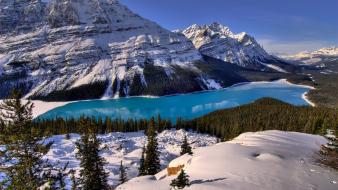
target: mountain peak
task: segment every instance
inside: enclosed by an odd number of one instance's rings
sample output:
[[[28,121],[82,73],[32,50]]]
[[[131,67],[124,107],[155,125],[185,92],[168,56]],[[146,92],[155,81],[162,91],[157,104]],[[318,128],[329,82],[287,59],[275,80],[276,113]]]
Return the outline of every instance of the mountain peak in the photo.
[[[227,36],[233,36],[233,33],[230,31],[229,27],[223,25],[217,22],[214,22],[211,24],[200,25],[194,24],[183,31],[183,33],[189,34],[187,33],[193,33],[197,32],[199,33],[203,33],[204,36],[208,36],[219,35],[226,37]]]
[[[182,33],[191,40],[197,49],[199,49],[202,54],[218,59],[245,67],[260,68],[263,66],[260,62],[264,62],[273,60],[273,57],[268,54],[257,42],[256,40],[245,32],[242,32],[238,34],[233,34],[229,27],[216,22],[209,25],[193,25],[184,30]]]
[[[250,36],[245,32],[240,32],[242,33],[236,34],[236,36],[237,38],[242,39],[249,37],[252,37]]]
[[[225,37],[229,36],[232,36],[233,34],[230,30],[230,28],[219,23],[215,22],[213,23],[208,26],[207,26],[211,31],[220,35],[227,36]]]

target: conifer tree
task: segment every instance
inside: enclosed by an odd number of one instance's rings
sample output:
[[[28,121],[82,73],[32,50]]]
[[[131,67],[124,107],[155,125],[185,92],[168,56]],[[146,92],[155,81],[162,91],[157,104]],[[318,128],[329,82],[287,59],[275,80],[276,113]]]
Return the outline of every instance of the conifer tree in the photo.
[[[140,165],[138,171],[139,169],[139,176],[141,176],[146,175],[145,166],[145,156],[144,158],[145,152],[145,147],[143,147],[142,150],[142,154],[140,160]]]
[[[77,158],[80,159],[80,168],[81,166],[80,175],[80,181],[81,189],[88,190],[105,190],[110,188],[107,183],[107,179],[108,175],[104,169],[105,160],[99,156],[100,149],[99,148],[101,144],[93,130],[89,120],[84,120],[79,123],[85,127],[85,132],[82,136],[79,142],[76,144],[78,149]]]
[[[146,149],[145,164],[145,173],[148,175],[153,175],[159,172],[160,168],[160,157],[159,159],[160,154],[158,150],[158,143],[156,138],[157,134],[155,120],[154,118],[151,118],[149,122],[149,126],[147,131],[148,141]]]
[[[77,190],[78,188],[77,180],[75,176],[75,170],[71,170],[70,172],[71,186],[71,190]]]
[[[164,129],[163,122],[161,118],[160,114],[158,114],[157,119],[158,126],[157,124],[158,128],[158,132],[162,132]]]
[[[324,120],[323,120],[320,132],[321,135],[325,135],[326,134],[329,127],[328,126],[328,119],[324,118]]]
[[[192,155],[193,155],[192,149],[188,142],[187,137],[185,134],[183,142],[181,146],[181,150],[180,155],[183,155],[187,153],[187,154]]]
[[[183,169],[182,169],[180,173],[176,179],[172,180],[171,184],[169,185],[172,186],[174,189],[179,188],[177,189],[182,189],[187,186],[189,187],[191,184],[189,180],[189,176],[185,173]]]
[[[119,184],[121,184],[125,183],[128,179],[127,180],[127,175],[125,167],[123,166],[122,159],[120,165],[119,169],[120,173],[119,178]]]
[[[6,173],[5,187],[0,187],[0,189],[14,189],[27,190],[36,189],[49,182],[50,180],[48,176],[48,164],[42,158],[48,151],[53,143],[45,143],[41,137],[37,134],[32,134],[32,114],[33,104],[29,101],[23,104],[21,101],[21,93],[17,91],[13,91],[8,99],[4,100],[0,105],[0,118],[2,125],[0,133],[0,142],[5,144],[5,149],[0,151],[0,158],[2,170]],[[8,167],[7,163],[16,163],[13,165]]]

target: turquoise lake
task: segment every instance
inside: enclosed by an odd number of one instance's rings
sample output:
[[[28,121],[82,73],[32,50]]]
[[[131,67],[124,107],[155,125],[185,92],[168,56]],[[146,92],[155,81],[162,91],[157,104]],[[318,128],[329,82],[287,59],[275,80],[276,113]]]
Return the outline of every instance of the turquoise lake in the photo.
[[[283,81],[277,81],[275,82],[264,82],[243,84],[220,90],[178,95],[166,96],[153,98],[143,97],[134,97],[114,99],[104,100],[94,100],[74,102],[53,109],[38,117],[41,118],[53,118],[58,117],[69,118],[73,117],[77,118],[82,115],[100,117],[123,118],[121,119],[136,118],[149,118],[160,114],[162,118],[170,119],[174,122],[178,116],[187,119],[192,119],[210,112],[221,109],[234,107],[252,102],[263,97],[269,97],[274,98],[296,105],[309,105],[302,97],[302,95],[310,90],[306,87],[289,84]]]

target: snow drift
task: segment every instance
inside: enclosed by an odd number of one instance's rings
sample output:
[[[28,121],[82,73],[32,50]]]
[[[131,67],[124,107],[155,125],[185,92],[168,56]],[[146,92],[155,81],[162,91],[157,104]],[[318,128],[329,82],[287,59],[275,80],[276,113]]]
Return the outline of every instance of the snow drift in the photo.
[[[243,134],[231,141],[210,146],[196,149],[193,156],[184,155],[170,162],[169,167],[185,164],[184,169],[190,177],[191,185],[188,189],[223,190],[227,189],[232,190],[262,190],[271,189],[278,190],[295,189],[300,190],[317,189],[334,190],[338,188],[337,182],[338,178],[338,172],[314,164],[314,156],[319,149],[321,145],[327,143],[326,139],[320,136],[292,132],[270,131],[264,131],[264,132],[248,133]],[[168,177],[165,169],[154,177],[148,176],[135,178],[117,188],[120,190],[145,190],[166,190],[170,189],[169,183],[177,176],[172,176]]]

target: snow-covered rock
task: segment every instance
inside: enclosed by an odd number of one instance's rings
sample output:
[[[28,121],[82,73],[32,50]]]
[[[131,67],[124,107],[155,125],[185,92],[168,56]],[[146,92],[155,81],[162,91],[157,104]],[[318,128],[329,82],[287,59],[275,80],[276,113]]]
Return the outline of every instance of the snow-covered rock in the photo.
[[[312,64],[319,63],[323,61],[338,61],[338,47],[330,47],[328,48],[324,48],[311,52],[305,51],[307,52],[301,52],[297,54],[291,55],[287,55],[281,57],[288,60],[304,62],[306,64]]]
[[[116,0],[19,0],[1,0],[0,8],[0,91],[5,92],[11,87],[24,86],[27,99],[32,96],[43,97],[55,91],[62,91],[75,89],[84,85],[102,83],[105,89],[103,92],[106,97],[112,97],[116,95],[126,96],[130,93],[134,80],[141,80],[140,85],[147,89],[147,81],[144,76],[144,70],[147,64],[151,64],[161,67],[169,75],[175,75],[175,67],[180,67],[191,72],[198,72],[193,63],[201,59],[201,55],[195,48],[191,41],[182,34],[171,32],[150,21],[138,16]],[[1,98],[6,94],[0,93]],[[147,73],[151,76],[151,70]]]
[[[194,156],[184,155],[170,162],[169,166],[173,167],[183,164],[185,165],[184,169],[189,176],[192,185],[184,189],[213,190],[250,190],[254,189],[259,190],[273,189],[275,190],[296,189],[300,190],[317,189],[333,190],[337,189],[338,173],[334,171],[314,163],[314,155],[320,150],[320,146],[327,143],[326,139],[320,136],[292,132],[272,131],[263,131],[265,132],[247,133],[242,134],[233,140],[228,142],[218,144],[211,146],[195,149]],[[118,187],[119,190],[170,190],[169,183],[178,176],[172,176],[168,177],[165,170],[152,177],[137,177]]]
[[[244,32],[237,34],[233,34],[229,28],[218,23],[213,23],[209,25],[193,25],[181,32],[192,41],[195,46],[202,54],[218,59],[228,62],[236,64],[240,66],[252,68],[262,68],[261,62],[267,63],[275,61],[275,58],[267,53],[256,41],[253,37]]]

